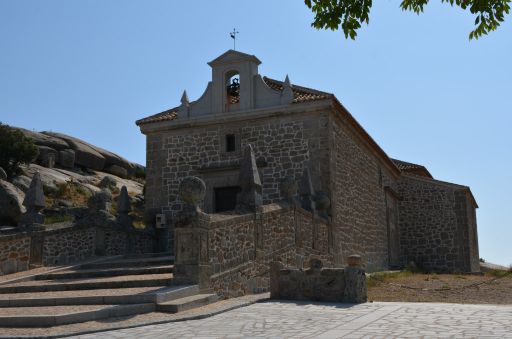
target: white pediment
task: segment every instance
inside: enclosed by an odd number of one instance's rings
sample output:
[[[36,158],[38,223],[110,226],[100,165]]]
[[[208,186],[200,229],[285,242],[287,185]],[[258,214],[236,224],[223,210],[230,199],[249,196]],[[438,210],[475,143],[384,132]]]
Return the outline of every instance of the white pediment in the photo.
[[[258,65],[262,63],[256,56],[240,52],[230,49],[224,53],[220,56],[213,60],[207,64],[213,67],[221,65],[251,61]]]

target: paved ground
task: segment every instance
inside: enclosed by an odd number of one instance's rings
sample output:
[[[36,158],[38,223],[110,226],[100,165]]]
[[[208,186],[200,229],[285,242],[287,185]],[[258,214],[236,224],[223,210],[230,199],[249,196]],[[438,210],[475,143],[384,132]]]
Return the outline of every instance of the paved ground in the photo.
[[[129,329],[111,331],[79,336],[74,338],[227,338],[250,337],[290,338],[308,337],[313,338],[447,338],[512,338],[512,305],[476,305],[417,303],[368,303],[354,306],[343,304],[311,303],[277,302],[274,301],[254,304],[246,307],[230,311],[205,319],[146,326]]]

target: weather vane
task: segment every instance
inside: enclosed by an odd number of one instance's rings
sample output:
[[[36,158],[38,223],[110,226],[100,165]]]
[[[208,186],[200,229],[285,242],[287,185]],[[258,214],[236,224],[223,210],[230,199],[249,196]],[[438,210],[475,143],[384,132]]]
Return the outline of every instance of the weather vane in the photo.
[[[234,44],[233,50],[236,50],[236,35],[240,32],[236,31],[236,27],[235,29],[234,27],[233,32],[230,32],[230,35],[233,40],[233,44]]]

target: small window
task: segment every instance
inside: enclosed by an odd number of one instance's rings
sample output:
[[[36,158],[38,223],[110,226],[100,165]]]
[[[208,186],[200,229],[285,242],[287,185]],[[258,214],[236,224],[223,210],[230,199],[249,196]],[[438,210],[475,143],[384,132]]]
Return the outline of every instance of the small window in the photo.
[[[226,137],[226,152],[232,152],[236,151],[236,138],[234,134],[227,134]]]

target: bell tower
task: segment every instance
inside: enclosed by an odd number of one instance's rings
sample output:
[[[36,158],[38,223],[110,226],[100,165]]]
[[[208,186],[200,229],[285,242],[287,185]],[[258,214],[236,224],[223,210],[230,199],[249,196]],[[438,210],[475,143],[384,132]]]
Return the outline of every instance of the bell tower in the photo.
[[[254,76],[258,75],[258,66],[262,62],[253,55],[243,53],[233,50],[229,50],[212,61],[208,63],[212,68],[212,108],[213,112],[226,112],[243,110],[247,110],[255,108],[254,88]]]

